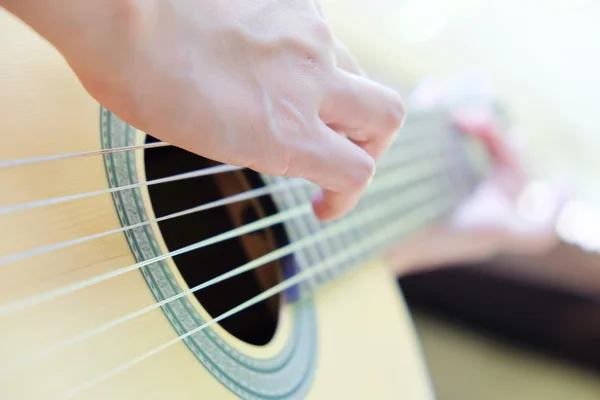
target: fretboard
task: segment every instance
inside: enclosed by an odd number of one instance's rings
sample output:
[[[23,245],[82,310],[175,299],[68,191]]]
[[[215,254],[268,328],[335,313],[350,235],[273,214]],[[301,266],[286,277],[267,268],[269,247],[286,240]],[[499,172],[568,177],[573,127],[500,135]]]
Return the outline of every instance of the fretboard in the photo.
[[[377,172],[371,184],[354,210],[341,219],[323,224],[311,213],[283,223],[289,241],[301,245],[292,259],[286,260],[288,274],[310,270],[316,272],[305,279],[301,286],[304,293],[310,293],[319,286],[335,279],[344,273],[395,244],[442,219],[470,194],[485,175],[487,168],[486,154],[478,143],[470,141],[451,124],[450,114],[444,110],[411,114],[408,118],[397,139],[386,154],[378,163]],[[280,211],[292,209],[310,201],[316,189],[315,185],[303,185],[273,195],[274,203]],[[280,181],[286,178],[263,176],[263,180],[268,184]]]

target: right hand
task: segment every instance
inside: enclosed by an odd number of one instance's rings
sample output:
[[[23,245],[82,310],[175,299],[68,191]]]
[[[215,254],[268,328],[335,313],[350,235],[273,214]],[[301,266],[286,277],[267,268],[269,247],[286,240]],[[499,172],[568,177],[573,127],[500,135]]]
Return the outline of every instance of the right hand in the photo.
[[[363,76],[351,55],[337,42],[315,2],[308,0],[225,0],[221,1],[179,0],[132,1],[126,0],[54,0],[51,8],[38,7],[32,25],[61,51],[89,93],[122,119],[139,129],[164,141],[211,159],[268,174],[305,178],[324,188],[313,201],[316,214],[322,220],[337,218],[353,208],[374,173],[375,162],[388,147],[404,119],[404,107],[397,93]],[[40,22],[43,12],[52,13],[48,24]],[[25,1],[15,3],[14,8],[24,7]]]

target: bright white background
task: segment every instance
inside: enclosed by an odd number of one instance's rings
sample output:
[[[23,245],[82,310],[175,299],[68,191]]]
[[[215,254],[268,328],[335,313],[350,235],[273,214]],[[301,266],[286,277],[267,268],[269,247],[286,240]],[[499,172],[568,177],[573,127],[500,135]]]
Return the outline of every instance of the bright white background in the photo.
[[[600,113],[600,3],[590,0],[322,0],[324,10],[336,33],[350,48],[371,75],[384,79],[405,91],[409,91],[420,78],[427,77],[454,79],[475,74],[488,79],[495,95],[509,106],[516,120],[523,129],[530,156],[535,162],[536,172],[545,177],[568,172],[585,197],[600,204],[600,181],[596,177],[600,171],[600,134],[598,124]]]
[[[326,15],[336,34],[351,50],[370,75],[393,85],[407,95],[422,78],[431,78],[449,82],[477,75],[487,81],[494,96],[510,109],[514,122],[520,126],[527,152],[535,175],[546,179],[565,174],[573,184],[575,199],[584,200],[571,206],[559,226],[567,240],[573,240],[591,249],[600,250],[600,2],[592,0],[321,0]]]

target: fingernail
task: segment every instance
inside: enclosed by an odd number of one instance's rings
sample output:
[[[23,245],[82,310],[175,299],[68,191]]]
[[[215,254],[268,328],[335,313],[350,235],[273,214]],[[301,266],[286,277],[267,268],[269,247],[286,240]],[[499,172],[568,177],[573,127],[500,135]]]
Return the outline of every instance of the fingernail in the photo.
[[[367,184],[368,187],[372,182],[376,172],[376,165],[373,169],[373,171],[372,175],[368,181]]]

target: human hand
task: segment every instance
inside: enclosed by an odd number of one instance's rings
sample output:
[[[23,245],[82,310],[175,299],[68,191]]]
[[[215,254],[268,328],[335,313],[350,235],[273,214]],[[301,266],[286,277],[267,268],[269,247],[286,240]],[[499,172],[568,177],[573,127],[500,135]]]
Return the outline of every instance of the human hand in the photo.
[[[315,212],[323,221],[339,217],[353,208],[374,173],[375,162],[387,148],[405,118],[403,104],[397,93],[363,76],[352,56],[334,37],[316,2],[289,0],[227,1],[173,0],[140,1],[118,0],[57,0],[41,3],[25,0],[10,3],[16,14],[29,23],[60,50],[89,93],[119,117],[135,127],[159,139],[211,159],[268,174],[307,178],[324,189],[313,201]]]
[[[389,255],[391,263],[397,273],[404,274],[437,267],[483,261],[501,252],[520,254],[539,254],[550,250],[558,241],[556,222],[567,199],[565,186],[560,182],[551,183],[533,182],[528,177],[519,154],[500,134],[489,114],[484,111],[463,111],[455,115],[455,124],[464,134],[473,135],[485,142],[495,163],[495,170],[449,218],[391,251]]]

